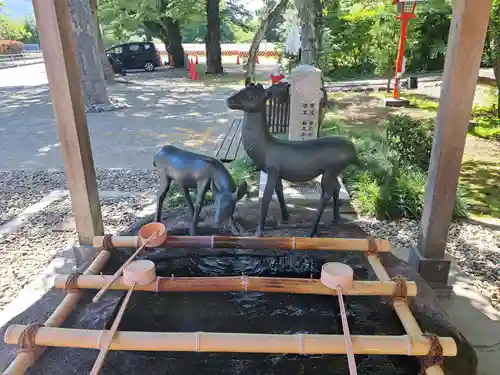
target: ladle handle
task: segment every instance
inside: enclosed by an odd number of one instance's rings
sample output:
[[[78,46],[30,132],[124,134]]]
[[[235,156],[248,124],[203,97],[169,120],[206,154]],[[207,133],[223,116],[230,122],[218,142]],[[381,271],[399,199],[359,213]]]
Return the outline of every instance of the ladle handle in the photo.
[[[89,375],[97,375],[101,369],[103,365],[111,343],[114,337],[125,311],[128,304],[136,283],[133,283],[126,295],[122,303],[114,321],[109,331],[107,332],[106,339],[102,345],[101,344],[101,349],[97,358]]]
[[[139,253],[141,251],[146,247],[147,243],[157,236],[156,232],[147,239],[143,242],[143,243],[129,259],[117,270],[113,276],[108,282],[107,284],[102,287],[92,300],[94,303],[99,301],[102,296],[107,290],[111,285],[114,281],[115,282],[122,273],[124,269],[129,263],[135,259],[135,258]]]
[[[352,342],[349,328],[347,319],[346,312],[342,291],[342,288],[339,284],[337,287],[337,294],[339,302],[343,331],[345,342],[349,371],[350,375],[357,375],[357,371],[355,359],[353,352],[352,346]]]

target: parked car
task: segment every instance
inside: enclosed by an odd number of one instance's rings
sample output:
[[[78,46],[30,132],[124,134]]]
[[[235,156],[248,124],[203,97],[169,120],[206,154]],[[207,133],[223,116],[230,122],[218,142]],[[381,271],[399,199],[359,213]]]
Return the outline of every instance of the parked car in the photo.
[[[153,42],[131,42],[113,46],[105,50],[108,56],[121,62],[124,69],[128,70],[133,69],[143,69],[148,72],[152,72],[157,67],[161,66],[161,61],[159,53],[156,48]]]

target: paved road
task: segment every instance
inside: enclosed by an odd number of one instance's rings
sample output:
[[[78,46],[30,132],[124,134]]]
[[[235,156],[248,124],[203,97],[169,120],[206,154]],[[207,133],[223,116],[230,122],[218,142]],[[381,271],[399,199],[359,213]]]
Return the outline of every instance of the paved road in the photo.
[[[233,92],[234,88],[206,87],[181,78],[173,79],[168,77],[169,72],[164,70],[150,74],[143,72],[130,74],[126,77],[133,83],[115,83],[109,87],[110,97],[126,102],[131,107],[111,112],[88,114],[87,117],[96,167],[107,168],[151,168],[152,157],[157,147],[163,144],[170,143],[209,153],[213,153],[218,142],[232,120],[242,114],[229,110],[224,100]],[[44,65],[40,64],[0,70],[0,169],[39,169],[62,168],[63,166]]]

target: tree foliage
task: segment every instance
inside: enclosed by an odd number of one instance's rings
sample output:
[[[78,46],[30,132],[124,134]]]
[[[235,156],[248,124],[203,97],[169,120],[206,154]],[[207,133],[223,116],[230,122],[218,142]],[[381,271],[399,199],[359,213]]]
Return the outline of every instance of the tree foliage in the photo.
[[[30,37],[31,37],[30,31],[26,28],[25,23],[21,20],[17,20],[7,16],[0,15],[0,39],[9,40],[22,41]]]
[[[323,51],[320,62],[329,76],[347,78],[363,75],[378,75],[386,77],[393,73],[398,48],[400,33],[400,25],[395,7],[390,0],[377,1],[367,0],[361,2],[353,0],[338,0],[323,3]],[[416,18],[409,21],[405,56],[407,60],[407,71],[428,71],[443,69],[446,46],[451,15],[451,0],[430,0],[418,4]]]

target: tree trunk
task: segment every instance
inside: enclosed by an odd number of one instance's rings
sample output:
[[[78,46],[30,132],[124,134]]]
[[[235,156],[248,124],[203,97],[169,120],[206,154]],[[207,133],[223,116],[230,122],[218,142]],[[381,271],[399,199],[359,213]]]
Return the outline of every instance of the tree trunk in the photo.
[[[176,68],[183,68],[185,65],[185,61],[184,50],[182,44],[182,37],[179,22],[175,20],[170,17],[162,17],[161,19],[163,26],[165,38],[162,39],[167,41],[168,45],[166,45],[167,52],[173,59],[175,69]]]
[[[207,23],[206,48],[207,57],[206,64],[206,74],[222,74],[223,71],[221,55],[220,34],[220,8],[219,10],[220,0],[206,0]]]
[[[96,105],[108,104],[109,102],[104,76],[103,67],[99,51],[98,34],[96,26],[95,18],[92,13],[89,1],[73,0],[69,0],[70,17],[75,45],[76,56],[79,63],[83,96],[84,102],[87,110]]]
[[[316,33],[315,29],[317,5],[316,0],[295,0],[295,4],[298,11],[299,18],[301,21],[301,64],[316,65]]]
[[[264,37],[270,25],[276,17],[283,13],[287,6],[289,0],[280,0],[262,19],[260,24],[254,36],[249,50],[249,54],[248,59],[245,65],[245,78],[255,78],[255,62],[257,54],[259,49],[260,43]]]
[[[95,23],[98,35],[99,52],[101,56],[101,60],[103,67],[104,76],[106,81],[110,82],[114,81],[115,74],[107,57],[105,51],[104,44],[100,27],[97,11],[97,0],[90,0],[90,4],[93,16],[95,17]]]
[[[386,91],[387,92],[389,93],[391,90],[391,82],[392,78],[388,78],[387,80]]]
[[[497,117],[500,117],[500,37],[499,33],[493,33],[494,35],[492,38],[491,34],[492,34],[488,28],[487,39],[488,43],[489,41],[490,46],[489,50],[490,58],[492,64],[497,90]]]
[[[495,79],[497,90],[497,117],[500,117],[500,56],[493,60],[493,68]]]

